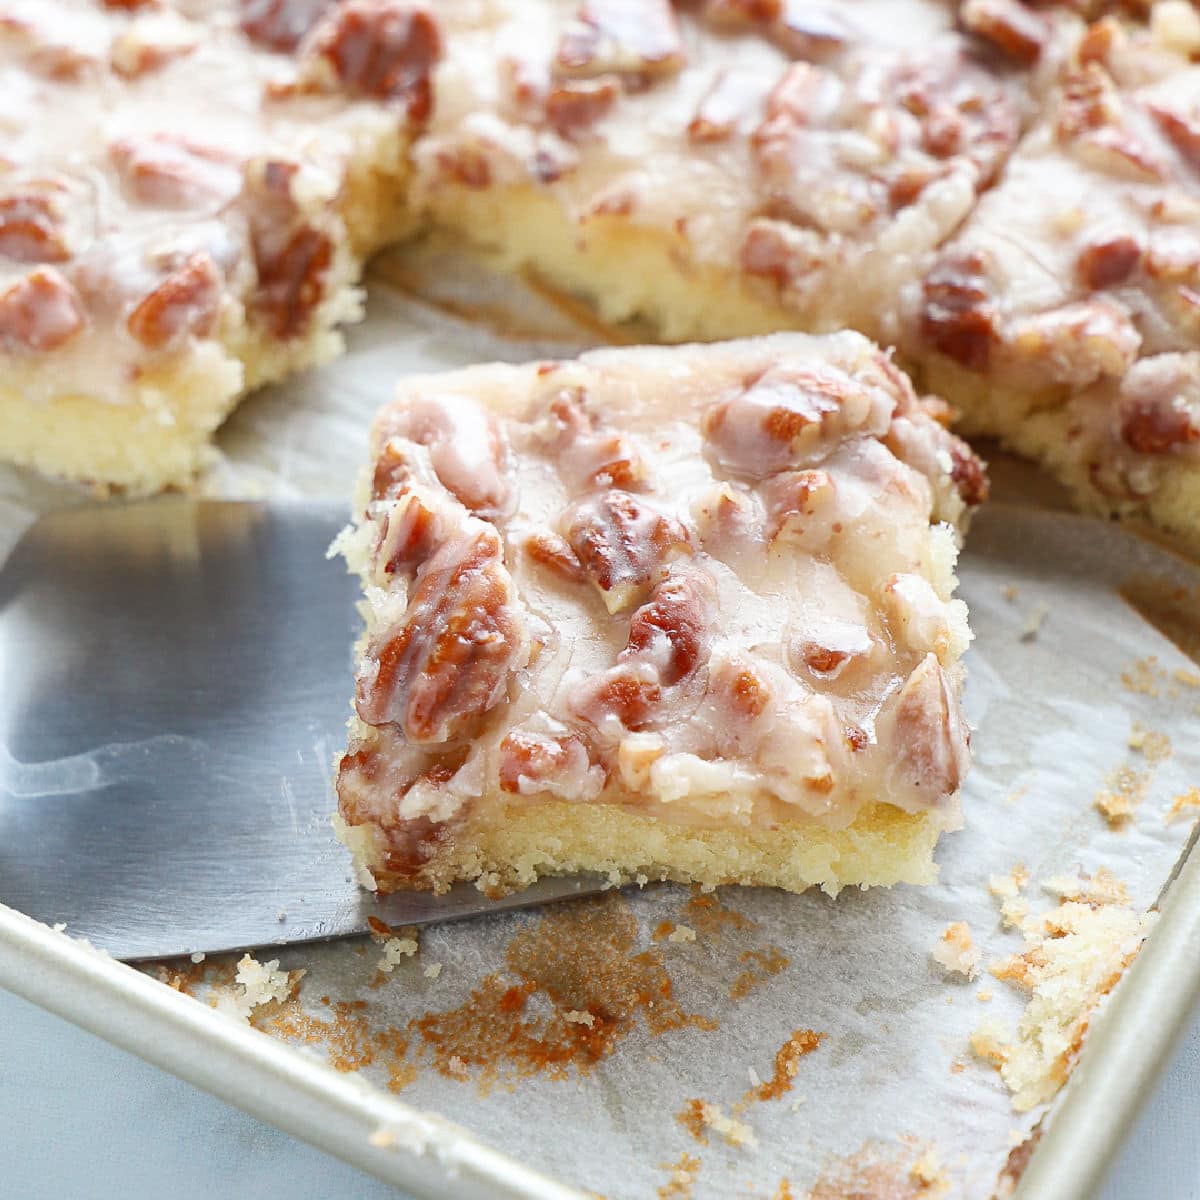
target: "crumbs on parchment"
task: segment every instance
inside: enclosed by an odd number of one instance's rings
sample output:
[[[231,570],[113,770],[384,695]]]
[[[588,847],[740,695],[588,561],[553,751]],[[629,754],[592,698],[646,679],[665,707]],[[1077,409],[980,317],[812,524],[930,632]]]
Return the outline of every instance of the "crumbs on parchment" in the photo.
[[[968,981],[973,977],[980,958],[980,951],[973,941],[969,925],[963,921],[949,923],[930,953],[930,957],[948,972],[963,975]]]

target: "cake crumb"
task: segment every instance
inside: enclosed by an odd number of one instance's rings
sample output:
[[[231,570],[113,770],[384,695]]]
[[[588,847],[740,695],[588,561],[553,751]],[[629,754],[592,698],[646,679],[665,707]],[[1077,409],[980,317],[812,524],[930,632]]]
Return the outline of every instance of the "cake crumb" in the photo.
[[[758,1146],[757,1139],[752,1128],[746,1123],[724,1113],[720,1106],[700,1099],[689,1099],[676,1118],[697,1141],[707,1145],[707,1130],[717,1134],[728,1144],[737,1148]]]
[[[1023,899],[1014,898],[1003,900],[1000,910],[1002,929],[1019,929],[1024,930],[1029,919],[1030,905]]]
[[[1094,874],[1081,873],[1074,877],[1064,875],[1052,877],[1044,882],[1043,888],[1061,901],[1075,901],[1090,904],[1128,904],[1130,899],[1128,887],[1104,867],[1100,867]]]
[[[1183,686],[1194,689],[1200,689],[1200,673],[1195,672],[1182,668],[1177,668],[1173,673],[1173,678],[1175,682]]]
[[[972,1053],[977,1057],[998,1069],[1002,1068],[1007,1059],[1008,1045],[1004,1039],[1005,1033],[1002,1023],[993,1019],[983,1023],[970,1035],[969,1046]]]
[[[235,979],[236,986],[240,991],[235,990],[234,1003],[239,1014],[246,1017],[255,1009],[274,1002],[283,1002],[290,995],[294,981],[304,972],[291,973],[280,969],[278,958],[262,963],[247,953],[238,961]]]
[[[569,1023],[583,1025],[591,1029],[595,1024],[595,1017],[591,1012],[587,1011],[569,1009],[564,1011],[562,1015],[564,1020]]]
[[[929,1147],[912,1163],[909,1173],[911,1179],[924,1189],[949,1190],[950,1180],[942,1166],[936,1149]]]
[[[1170,822],[1195,816],[1200,816],[1200,787],[1193,787],[1174,798],[1166,815],[1166,821]]]
[[[447,1065],[447,1072],[451,1075],[461,1079],[466,1079],[469,1075],[469,1069],[466,1062],[459,1055],[451,1055],[448,1060]]]
[[[1016,585],[1008,584],[1002,589],[1002,593],[1005,600],[1011,602],[1015,602],[1019,595],[1019,589]]]
[[[692,1187],[700,1170],[701,1160],[697,1157],[684,1152],[676,1163],[662,1164],[665,1169],[670,1172],[667,1183],[657,1189],[658,1200],[689,1200],[692,1194]]]
[[[425,967],[424,971],[424,975],[431,980],[437,980],[441,974],[442,968],[442,963],[434,963]]]
[[[385,974],[391,974],[404,958],[416,955],[419,949],[419,942],[415,936],[407,936],[408,930],[403,930],[404,936],[391,936],[382,943],[382,954],[376,969]]]
[[[1156,656],[1149,656],[1135,661],[1120,676],[1122,682],[1127,689],[1137,694],[1142,694],[1155,698],[1160,695],[1160,680],[1162,675]]]
[[[277,914],[276,918],[278,923],[286,923],[288,913],[284,909],[280,909]]]
[[[668,936],[667,940],[674,943],[678,943],[695,942],[697,936],[695,930],[685,925],[678,925]]]
[[[1135,722],[1128,739],[1129,747],[1141,753],[1148,762],[1158,764],[1171,756],[1171,739],[1165,734],[1144,728],[1140,723]]]
[[[1042,916],[1037,930],[1027,933],[1025,950],[991,965],[991,971],[998,978],[1011,980],[1030,994],[1012,1039],[1006,1040],[993,1026],[980,1028],[971,1038],[972,1051],[996,1065],[1012,1095],[1013,1108],[1022,1112],[1049,1101],[1065,1083],[1076,1060],[1095,1007],[1111,991],[1139,949],[1155,917],[1117,902],[1066,900]],[[1106,884],[1109,894],[1119,895],[1119,889]]]
[[[989,878],[988,889],[991,894],[998,898],[1009,898],[1017,896],[1029,880],[1029,874],[1023,863],[1018,863],[1008,875],[1002,876],[994,875]]]
[[[205,952],[201,951],[194,951],[189,957],[191,962],[195,964],[202,963],[206,957]]]
[[[634,881],[639,888],[643,888],[649,883],[649,878],[644,873],[640,873],[635,876]]]
[[[1030,641],[1035,640],[1050,611],[1049,605],[1039,603],[1029,614],[1019,634],[1019,640],[1024,641]]]
[[[67,926],[65,922],[58,922],[52,925],[52,929],[54,932],[61,933],[65,932]]]
[[[798,1096],[791,1103],[790,1108],[793,1113],[798,1113],[804,1106],[807,1102],[807,1097],[803,1096]]]
[[[993,996],[992,990],[985,988],[980,988],[976,994],[976,998],[981,1002],[989,1002]]]
[[[761,1086],[762,1080],[753,1066],[748,1068],[748,1076],[750,1084],[752,1088],[757,1088]]]
[[[931,952],[931,958],[948,972],[965,976],[968,980],[973,978],[980,956],[980,952],[973,942],[969,925],[961,920],[948,925],[943,932],[940,939]]]
[[[1132,820],[1134,809],[1141,803],[1149,782],[1149,775],[1135,770],[1127,764],[1123,764],[1110,775],[1106,787],[1097,794],[1094,805],[1113,829],[1119,829]]]

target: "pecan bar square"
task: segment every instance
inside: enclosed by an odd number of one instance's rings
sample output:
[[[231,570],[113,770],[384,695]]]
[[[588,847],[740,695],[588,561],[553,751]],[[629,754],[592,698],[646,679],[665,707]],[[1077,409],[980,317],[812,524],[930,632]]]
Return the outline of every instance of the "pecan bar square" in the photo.
[[[463,878],[494,894],[524,886],[544,874],[594,870],[613,877],[805,887],[930,882],[938,833],[960,823],[958,788],[968,764],[968,733],[959,707],[960,657],[970,638],[964,602],[952,598],[959,528],[987,487],[980,461],[939,423],[940,403],[920,399],[888,357],[860,334],[786,334],[706,346],[598,350],[573,361],[483,366],[407,381],[373,426],[372,460],[362,479],[357,522],[339,544],[363,582],[365,619],[349,745],[338,766],[339,828],[369,887],[443,890]]]

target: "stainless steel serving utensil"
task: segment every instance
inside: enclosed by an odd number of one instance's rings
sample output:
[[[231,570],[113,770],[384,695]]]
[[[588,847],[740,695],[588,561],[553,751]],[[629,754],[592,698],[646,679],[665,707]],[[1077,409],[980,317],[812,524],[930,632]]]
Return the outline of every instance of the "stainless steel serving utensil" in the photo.
[[[351,644],[357,627],[355,582],[324,552],[346,517],[344,504],[164,500],[80,508],[47,515],[30,528],[0,570],[0,901],[50,924],[58,922],[119,958],[137,959],[307,941],[364,932],[371,913],[391,924],[422,923],[473,915],[598,890],[596,881],[549,880],[504,901],[492,902],[468,885],[442,897],[414,894],[378,899],[359,889],[330,827],[333,757],[342,742],[352,688]]]

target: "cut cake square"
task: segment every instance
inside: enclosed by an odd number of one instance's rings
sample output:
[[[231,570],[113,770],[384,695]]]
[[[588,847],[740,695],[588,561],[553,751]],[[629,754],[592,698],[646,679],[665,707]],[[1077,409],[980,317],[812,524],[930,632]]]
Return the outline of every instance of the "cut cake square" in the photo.
[[[818,337],[792,333],[706,346],[596,350],[574,361],[482,366],[406,381],[377,419],[357,502],[358,522],[339,542],[366,593],[349,748],[338,764],[339,830],[371,887],[443,890],[463,878],[494,894],[526,885],[542,874],[594,870],[613,877],[766,884],[792,889],[931,881],[936,838],[959,822],[958,788],[968,763],[968,733],[959,707],[960,657],[969,639],[965,604],[952,598],[959,529],[987,487],[980,461],[939,423],[940,405],[920,400],[890,358],[858,333]]]

